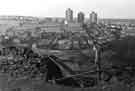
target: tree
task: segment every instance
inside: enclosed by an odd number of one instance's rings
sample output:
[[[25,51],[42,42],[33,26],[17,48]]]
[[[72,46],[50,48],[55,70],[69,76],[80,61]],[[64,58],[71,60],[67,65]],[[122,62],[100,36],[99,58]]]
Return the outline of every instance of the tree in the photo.
[[[89,40],[92,40],[93,42],[93,50],[95,53],[95,61],[94,59],[95,63],[95,64],[97,67],[96,68],[98,69],[96,69],[98,73],[97,75],[98,81],[97,81],[99,84],[101,77],[101,71],[100,73],[101,67],[100,63],[101,59],[100,61],[101,52],[101,48],[102,46],[97,39],[98,36],[97,35],[101,34],[101,32],[100,34],[101,30],[99,30],[97,25],[95,24],[89,25],[89,26],[84,24],[82,27],[83,27],[83,28],[86,32],[88,34]],[[95,32],[96,30],[97,34],[95,36]],[[95,31],[90,31],[93,30]]]
[[[131,65],[135,65],[135,60],[134,62],[135,58],[135,44],[134,40],[135,42],[135,37],[130,36],[126,36],[128,37],[123,38],[119,40],[119,39],[114,40],[109,43],[108,44],[108,50],[111,50],[115,53],[111,56],[110,60],[114,63],[121,65],[122,64],[127,65],[127,64]]]

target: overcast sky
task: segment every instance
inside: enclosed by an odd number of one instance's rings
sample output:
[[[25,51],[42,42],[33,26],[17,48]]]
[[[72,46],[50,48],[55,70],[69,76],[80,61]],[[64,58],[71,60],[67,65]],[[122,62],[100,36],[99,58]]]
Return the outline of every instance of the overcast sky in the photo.
[[[135,20],[135,0],[0,0],[0,15],[20,15],[27,16],[31,16],[54,17],[64,17],[65,11],[68,7],[69,8],[73,9],[74,13],[74,16],[76,16],[76,13],[80,11],[84,12],[87,17],[91,11],[94,11],[98,13],[99,18],[134,18]]]

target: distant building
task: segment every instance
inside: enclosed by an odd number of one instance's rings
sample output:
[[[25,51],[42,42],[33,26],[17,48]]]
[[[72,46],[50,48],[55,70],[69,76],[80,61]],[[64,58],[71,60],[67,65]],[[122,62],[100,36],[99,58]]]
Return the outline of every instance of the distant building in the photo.
[[[73,11],[69,8],[68,8],[65,13],[66,13],[66,21],[69,22],[73,22]]]
[[[65,20],[64,18],[52,18],[52,23],[62,23],[63,24]]]
[[[69,23],[66,27],[65,25],[65,30],[73,32],[78,32],[83,31],[82,25],[79,23]]]
[[[47,22],[49,23],[44,23],[44,24],[40,26],[40,25],[38,26],[42,29],[41,30],[48,32],[61,32],[61,27],[64,26],[64,25],[60,23],[50,22],[52,23]]]
[[[84,16],[84,13],[83,12],[79,12],[77,16],[77,22],[80,23],[84,23],[84,18],[85,20]]]
[[[92,23],[96,24],[97,22],[97,13],[93,12],[90,14],[90,23]]]
[[[46,22],[49,23],[47,22],[52,22],[52,18],[48,17],[46,19],[45,17],[45,22]]]

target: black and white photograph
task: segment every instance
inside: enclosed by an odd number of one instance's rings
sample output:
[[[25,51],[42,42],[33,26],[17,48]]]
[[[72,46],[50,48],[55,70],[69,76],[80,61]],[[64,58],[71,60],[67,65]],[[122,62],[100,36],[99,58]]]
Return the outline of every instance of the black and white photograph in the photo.
[[[0,0],[0,91],[135,91],[135,0]]]

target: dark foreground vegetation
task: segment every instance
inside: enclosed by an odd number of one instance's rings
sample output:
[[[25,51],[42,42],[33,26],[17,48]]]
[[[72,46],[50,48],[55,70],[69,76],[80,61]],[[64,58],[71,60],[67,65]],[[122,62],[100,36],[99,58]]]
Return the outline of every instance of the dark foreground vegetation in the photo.
[[[121,83],[126,85],[131,86],[135,85],[135,61],[134,63],[135,57],[135,42],[134,44],[135,38],[133,37],[128,37],[121,39],[110,42],[107,46],[107,50],[103,51],[102,50],[101,61],[101,69],[97,70],[95,66],[97,66],[92,62],[94,61],[90,61],[94,66],[93,68],[86,72],[75,72],[69,69],[71,68],[63,63],[64,60],[60,59],[57,57],[53,55],[38,55],[40,54],[34,52],[32,49],[24,47],[17,47],[13,46],[2,48],[0,52],[0,71],[4,73],[8,73],[11,79],[18,79],[22,78],[29,79],[41,79],[45,81],[53,84],[57,84],[66,86],[79,87],[94,87],[99,85],[101,86],[105,86],[110,84]],[[67,60],[70,61],[74,61],[72,60]],[[67,74],[69,75],[67,77],[66,73]]]

